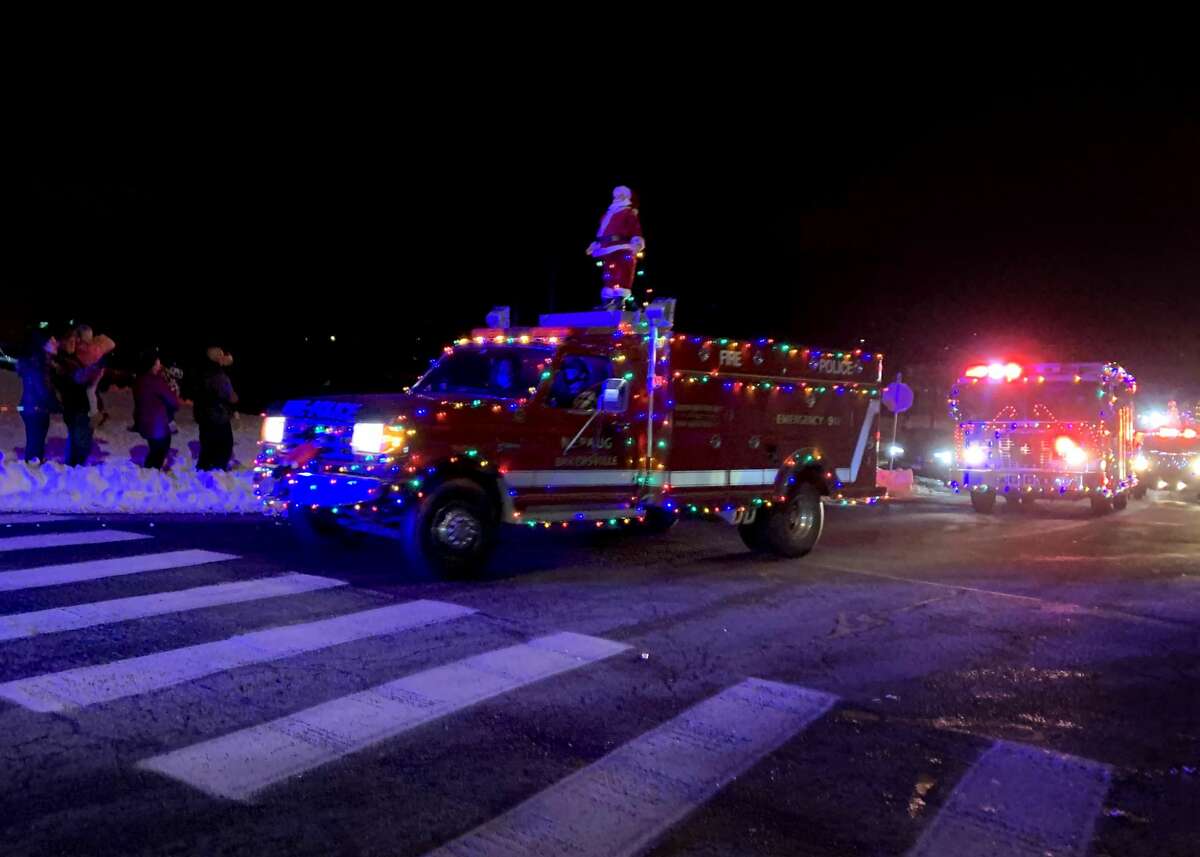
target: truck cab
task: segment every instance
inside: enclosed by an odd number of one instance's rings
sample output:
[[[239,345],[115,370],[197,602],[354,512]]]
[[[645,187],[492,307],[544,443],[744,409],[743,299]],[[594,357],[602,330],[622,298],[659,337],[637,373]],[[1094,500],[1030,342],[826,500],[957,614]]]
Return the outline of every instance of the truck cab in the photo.
[[[666,529],[684,514],[735,524],[751,549],[799,557],[813,548],[823,527],[822,497],[873,503],[881,357],[877,354],[796,347],[772,340],[740,341],[675,333],[673,301],[660,301],[639,312],[608,310],[546,315],[533,327],[511,327],[504,316],[447,346],[435,366],[400,395],[331,397],[291,401],[265,416],[256,473],[258,492],[269,512],[286,516],[301,534],[332,537],[351,532],[394,538],[402,543],[412,560],[448,572],[469,572],[482,566],[502,524],[547,529],[578,527]]]
[[[1136,378],[1118,364],[1094,362],[1026,364],[1000,361],[968,367],[950,391],[950,416],[956,421],[955,456],[961,479],[953,483],[956,490],[968,492],[975,512],[991,513],[999,496],[1013,503],[1029,504],[1037,500],[1088,500],[1096,514],[1125,508],[1129,494],[1138,485],[1135,471],[1134,398],[1137,388]]]

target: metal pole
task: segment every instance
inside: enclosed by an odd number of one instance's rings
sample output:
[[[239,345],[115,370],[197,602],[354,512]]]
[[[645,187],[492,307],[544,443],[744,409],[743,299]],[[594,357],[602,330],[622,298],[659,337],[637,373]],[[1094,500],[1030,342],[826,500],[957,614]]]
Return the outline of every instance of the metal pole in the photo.
[[[892,441],[889,450],[889,470],[894,470],[894,464],[899,412],[895,410],[893,412],[893,432]],[[895,379],[894,384],[899,385],[902,379],[902,373],[898,372]],[[892,402],[896,402],[895,395]],[[898,391],[898,385],[895,389]]]

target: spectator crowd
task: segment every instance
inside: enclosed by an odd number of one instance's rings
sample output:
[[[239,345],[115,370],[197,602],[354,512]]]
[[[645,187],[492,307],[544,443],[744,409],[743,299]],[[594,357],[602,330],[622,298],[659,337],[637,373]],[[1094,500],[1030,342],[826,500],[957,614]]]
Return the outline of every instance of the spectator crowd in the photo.
[[[132,426],[126,427],[145,439],[147,450],[142,467],[167,469],[173,435],[177,432],[176,415],[185,405],[179,386],[183,373],[174,367],[165,367],[156,350],[138,354],[132,374],[109,367],[110,359],[117,346],[109,336],[95,334],[88,325],[77,325],[56,336],[44,329],[34,332],[26,355],[16,362],[23,389],[18,407],[25,428],[26,442],[23,459],[31,464],[46,461],[46,439],[53,420],[60,417],[68,434],[64,463],[70,466],[85,466],[94,443],[96,429],[109,420],[101,393],[115,385],[131,385],[134,405]],[[232,420],[238,400],[227,371],[234,358],[215,344],[203,353],[198,380],[193,386],[193,418],[199,426],[198,470],[228,470],[233,454]]]

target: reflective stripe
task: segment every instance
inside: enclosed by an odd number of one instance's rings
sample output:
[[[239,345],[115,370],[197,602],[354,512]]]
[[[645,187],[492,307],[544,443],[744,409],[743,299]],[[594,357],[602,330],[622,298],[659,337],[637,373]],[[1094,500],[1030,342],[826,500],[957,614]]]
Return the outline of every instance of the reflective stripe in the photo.
[[[729,485],[734,486],[760,486],[774,483],[778,472],[774,470],[730,470],[729,475]]]
[[[508,484],[515,487],[588,486],[633,485],[640,471],[629,469],[597,469],[595,470],[544,470],[510,471],[504,477]]]

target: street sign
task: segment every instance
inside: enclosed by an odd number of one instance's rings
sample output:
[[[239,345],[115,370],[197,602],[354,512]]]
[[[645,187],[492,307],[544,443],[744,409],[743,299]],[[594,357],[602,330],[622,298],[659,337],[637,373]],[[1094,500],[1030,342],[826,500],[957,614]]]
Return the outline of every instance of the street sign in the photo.
[[[882,403],[893,413],[901,413],[910,409],[914,401],[914,396],[912,388],[898,380],[885,387],[882,393]]]

